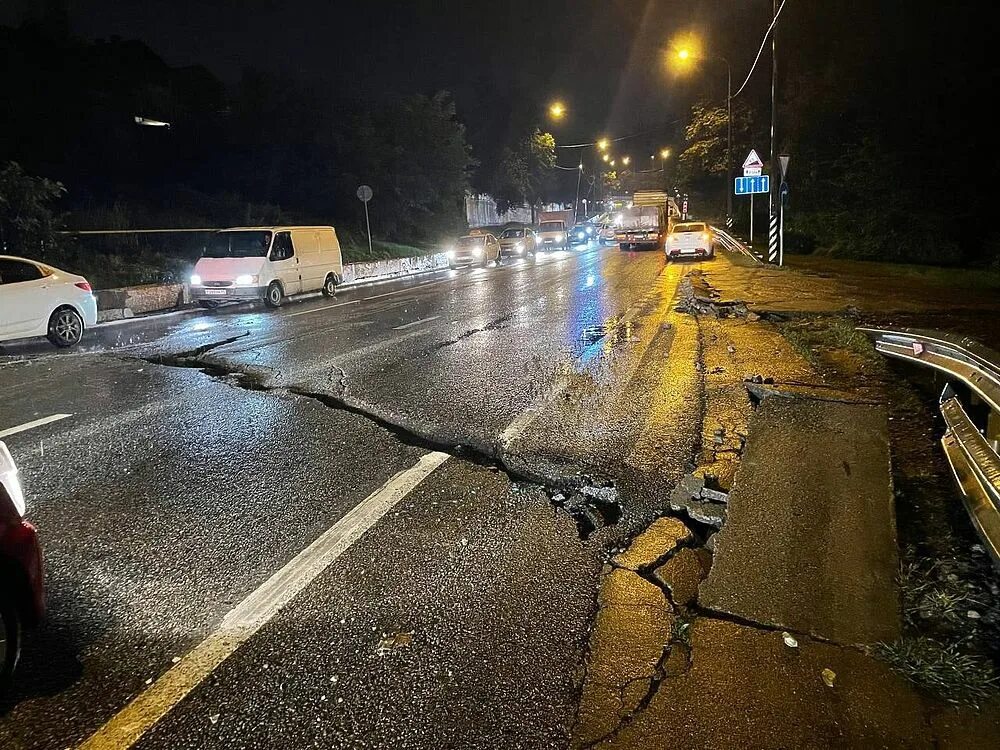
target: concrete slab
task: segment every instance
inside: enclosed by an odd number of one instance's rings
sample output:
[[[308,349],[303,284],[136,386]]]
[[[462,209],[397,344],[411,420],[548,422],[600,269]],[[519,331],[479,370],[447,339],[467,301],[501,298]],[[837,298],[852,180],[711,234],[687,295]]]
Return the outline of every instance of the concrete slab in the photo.
[[[788,648],[779,634],[717,620],[699,619],[690,627],[691,655],[689,668],[685,674],[663,680],[648,706],[596,748],[753,748],[757,750],[803,748],[930,748],[935,744],[923,716],[923,704],[917,692],[884,664],[851,647],[841,647],[801,638],[799,648]],[[834,672],[833,688],[823,683],[823,670]]]
[[[766,399],[751,420],[749,438],[728,504],[728,521],[715,540],[715,562],[698,595],[701,606],[757,622],[811,634],[840,643],[868,643],[894,640],[900,633],[899,596],[894,580],[897,570],[897,546],[890,472],[887,419],[882,407],[800,399]]]
[[[656,520],[644,531],[633,540],[629,547],[614,557],[614,562],[617,566],[635,571],[651,566],[670,553],[680,544],[688,542],[692,536],[690,531],[679,519],[664,517]]]

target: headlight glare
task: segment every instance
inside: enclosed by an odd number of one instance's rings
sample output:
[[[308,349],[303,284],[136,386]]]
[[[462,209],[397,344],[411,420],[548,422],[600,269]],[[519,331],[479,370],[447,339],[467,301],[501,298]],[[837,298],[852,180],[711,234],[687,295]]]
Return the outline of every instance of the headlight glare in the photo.
[[[190,285],[201,286],[202,282],[200,275],[196,274],[192,274],[190,277]]]
[[[257,276],[255,275],[243,274],[245,275],[240,275],[235,278],[235,284],[238,286],[249,286],[257,283]]]

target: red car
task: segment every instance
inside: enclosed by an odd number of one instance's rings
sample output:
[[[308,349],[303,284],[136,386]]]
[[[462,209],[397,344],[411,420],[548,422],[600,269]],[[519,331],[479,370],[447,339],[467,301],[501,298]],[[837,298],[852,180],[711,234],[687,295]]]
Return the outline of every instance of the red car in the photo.
[[[0,440],[0,621],[0,688],[10,681],[19,657],[23,630],[38,625],[44,613],[45,605],[41,550],[35,528],[24,519],[25,506],[16,466],[5,444]]]

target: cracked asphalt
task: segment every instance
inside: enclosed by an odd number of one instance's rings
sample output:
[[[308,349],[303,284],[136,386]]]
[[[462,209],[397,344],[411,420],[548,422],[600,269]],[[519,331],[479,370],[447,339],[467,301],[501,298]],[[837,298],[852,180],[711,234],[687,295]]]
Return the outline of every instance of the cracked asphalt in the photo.
[[[112,722],[144,728],[127,743],[146,748],[227,747],[566,747],[578,710],[602,564],[667,507],[673,483],[692,469],[701,431],[700,332],[673,309],[678,283],[693,266],[664,266],[662,254],[590,248],[492,268],[446,271],[289,303],[275,312],[249,306],[140,320],[94,329],[79,349],[61,353],[35,341],[0,348],[0,431],[56,415],[69,415],[4,438],[21,469],[32,522],[38,526],[46,557],[49,615],[44,627],[29,636],[16,684],[0,715],[0,747],[59,748],[80,744]],[[197,680],[191,654],[214,637],[280,572],[304,583],[277,605]],[[432,453],[444,461],[427,476],[400,491],[399,478]],[[349,538],[319,563],[312,550],[332,532]],[[96,736],[90,747],[124,746]]]

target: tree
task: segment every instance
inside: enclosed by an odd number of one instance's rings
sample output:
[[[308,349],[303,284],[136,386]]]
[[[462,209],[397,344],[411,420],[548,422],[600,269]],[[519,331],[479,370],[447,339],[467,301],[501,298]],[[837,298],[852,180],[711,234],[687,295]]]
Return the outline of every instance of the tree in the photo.
[[[51,204],[66,192],[62,183],[44,178],[29,176],[17,162],[9,161],[0,170],[0,246],[4,252],[20,252],[31,253],[55,242],[55,232],[60,223],[60,216],[55,213]]]
[[[723,106],[711,106],[704,104],[697,104],[692,107],[690,121],[685,130],[686,149],[678,156],[677,178],[687,191],[698,196],[699,202],[707,201],[708,205],[717,205],[721,209],[720,196],[724,195],[723,184],[727,174],[727,108]],[[751,113],[743,103],[733,102],[733,150],[734,170],[741,153],[749,149],[753,140],[751,124]]]
[[[533,209],[541,200],[548,185],[556,160],[554,135],[535,128],[532,133],[518,141],[514,147],[505,149],[498,171],[497,183],[493,190],[497,203],[497,209],[500,214],[506,213],[512,207],[526,203]]]

